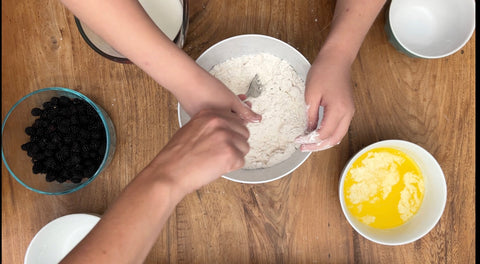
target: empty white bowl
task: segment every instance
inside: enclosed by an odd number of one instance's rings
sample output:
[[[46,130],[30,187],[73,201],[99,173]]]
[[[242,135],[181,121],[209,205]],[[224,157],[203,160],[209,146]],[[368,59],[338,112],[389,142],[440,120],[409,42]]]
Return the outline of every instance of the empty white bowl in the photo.
[[[214,45],[201,54],[196,61],[201,67],[208,71],[214,66],[234,57],[265,52],[271,54],[288,62],[304,82],[311,65],[308,60],[299,52],[295,48],[280,40],[269,36],[253,34],[234,36],[224,40]],[[231,172],[222,177],[236,182],[253,184],[270,182],[281,178],[289,174],[299,167],[309,156],[312,152],[302,152],[297,149],[290,158],[282,162],[271,167],[259,169],[242,169]],[[180,126],[185,124],[191,119],[179,103],[178,108],[178,115]],[[319,110],[319,121],[323,116],[323,109]]]
[[[431,231],[437,223],[442,215],[446,204],[447,194],[447,188],[444,174],[440,166],[436,160],[431,154],[421,147],[411,142],[400,140],[385,140],[370,145],[366,147],[353,156],[347,164],[342,172],[339,185],[339,197],[341,206],[344,214],[351,226],[362,236],[376,243],[387,245],[400,245],[410,243],[419,239]],[[371,227],[361,222],[354,217],[347,208],[344,196],[344,182],[348,171],[352,165],[360,156],[368,151],[382,147],[386,147],[396,149],[402,151],[414,160],[421,170],[424,180],[424,195],[422,203],[416,214],[403,225],[389,229],[380,229]]]
[[[35,264],[58,263],[90,232],[100,219],[99,216],[88,214],[69,214],[55,219],[43,227],[35,236],[32,240],[27,249],[24,261],[24,264]]]
[[[456,52],[464,46],[471,37],[475,28],[475,0],[393,0],[388,10],[387,15],[386,32],[392,45],[402,52],[412,57],[417,57],[431,59],[445,57]]]

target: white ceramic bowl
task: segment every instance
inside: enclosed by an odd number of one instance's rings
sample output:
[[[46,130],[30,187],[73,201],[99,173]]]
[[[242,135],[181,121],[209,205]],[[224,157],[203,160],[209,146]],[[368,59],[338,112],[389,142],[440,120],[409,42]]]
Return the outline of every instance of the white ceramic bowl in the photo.
[[[294,48],[282,41],[275,38],[263,35],[248,34],[232,37],[224,40],[214,45],[201,54],[196,61],[201,67],[208,71],[214,66],[227,60],[234,57],[265,52],[269,53],[286,61],[290,64],[300,77],[305,81],[310,65],[309,61],[299,52]],[[273,181],[281,178],[291,173],[303,163],[308,158],[311,153],[297,150],[290,158],[278,164],[268,168],[258,169],[241,169],[227,174],[222,177],[236,182],[253,184]],[[185,124],[191,119],[179,103],[178,108],[178,115],[180,126]],[[323,109],[319,110],[319,119],[321,120],[323,116]]]
[[[400,245],[410,243],[419,239],[431,231],[437,223],[442,215],[446,204],[447,194],[447,188],[444,174],[440,166],[436,160],[431,154],[421,147],[411,142],[400,140],[385,140],[370,145],[366,147],[353,156],[347,164],[342,172],[339,185],[339,197],[341,206],[344,214],[351,226],[362,236],[376,243],[387,245]],[[396,149],[405,153],[413,159],[419,167],[423,175],[425,188],[423,201],[418,211],[412,218],[402,225],[398,227],[390,229],[379,229],[371,227],[357,220],[349,211],[346,205],[344,195],[344,183],[347,172],[355,161],[363,154],[368,151],[380,147],[387,147]]]
[[[464,46],[471,37],[475,28],[475,0],[393,0],[387,13],[387,23],[385,28],[390,41],[398,50],[410,56],[431,59],[445,57],[456,52]]]
[[[24,264],[35,264],[58,263],[84,238],[99,221],[101,217],[89,214],[69,214],[55,219],[43,227],[34,237],[28,247],[25,255]]]

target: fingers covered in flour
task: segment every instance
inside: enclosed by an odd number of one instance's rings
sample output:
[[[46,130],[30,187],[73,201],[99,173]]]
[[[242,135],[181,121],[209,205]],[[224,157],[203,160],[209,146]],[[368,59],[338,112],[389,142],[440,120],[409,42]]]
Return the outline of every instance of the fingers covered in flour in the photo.
[[[261,121],[262,117],[262,116],[254,112],[251,108],[251,104],[249,105],[241,100],[242,97],[238,96],[237,100],[233,103],[232,107],[232,111],[233,111],[238,114],[241,118],[248,122],[250,122],[257,123]],[[245,97],[243,100],[247,99]]]
[[[302,151],[320,151],[328,149],[334,146],[339,144],[347,132],[349,125],[351,121],[352,117],[351,115],[345,115],[341,116],[333,114],[334,115],[326,115],[318,129],[311,132],[303,136],[300,136],[296,138],[295,142],[301,144],[300,149]]]

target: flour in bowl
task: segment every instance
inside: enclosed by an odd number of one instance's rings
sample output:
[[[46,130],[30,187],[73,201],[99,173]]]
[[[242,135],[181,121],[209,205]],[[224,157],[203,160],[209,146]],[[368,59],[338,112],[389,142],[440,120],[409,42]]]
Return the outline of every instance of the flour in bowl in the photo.
[[[252,79],[257,73],[264,88],[263,92],[256,98],[247,98],[252,104],[252,110],[262,116],[262,121],[258,123],[250,123],[246,126],[250,132],[249,144],[251,149],[245,158],[246,163],[243,169],[253,169],[270,167],[287,159],[295,152],[299,145],[294,142],[295,138],[305,133],[307,126],[307,107],[304,100],[305,83],[286,61],[267,53],[259,53],[232,58],[213,67],[210,72],[236,94],[245,94]]]

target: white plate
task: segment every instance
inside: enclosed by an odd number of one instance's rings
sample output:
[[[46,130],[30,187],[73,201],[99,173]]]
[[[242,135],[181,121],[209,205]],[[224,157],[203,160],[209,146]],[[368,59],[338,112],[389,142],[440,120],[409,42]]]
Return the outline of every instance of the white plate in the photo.
[[[45,225],[35,236],[27,249],[24,261],[24,264],[29,264],[46,263],[50,264],[54,263],[58,263],[84,238],[99,221],[101,217],[89,214],[70,214],[58,218]]]

